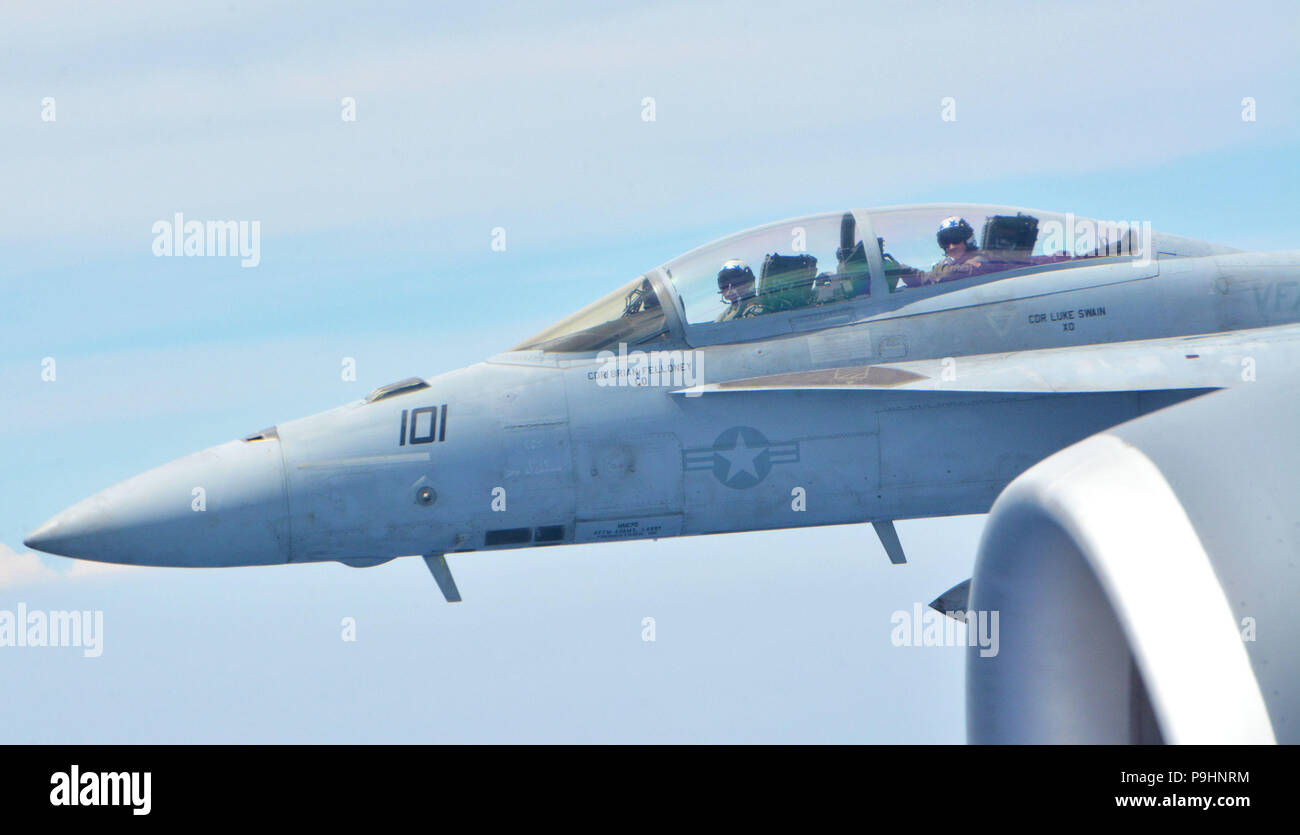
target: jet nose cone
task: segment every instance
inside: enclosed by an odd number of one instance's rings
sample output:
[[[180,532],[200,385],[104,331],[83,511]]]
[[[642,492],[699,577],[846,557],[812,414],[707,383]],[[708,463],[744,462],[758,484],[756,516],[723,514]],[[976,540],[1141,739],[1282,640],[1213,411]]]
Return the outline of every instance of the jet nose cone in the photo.
[[[32,549],[63,556],[83,556],[77,550],[85,545],[88,538],[108,533],[112,527],[102,511],[105,493],[101,493],[77,504],[44,523],[23,540],[24,545]]]
[[[24,546],[36,550],[44,551],[48,553],[58,553],[52,549],[58,540],[57,519],[51,519],[29,534],[23,540]]]
[[[24,538],[25,545],[38,551],[96,561],[144,565],[197,566],[222,566],[278,563],[289,560],[288,503],[279,440],[264,440],[252,442],[234,441],[182,458],[124,481],[65,510]]]

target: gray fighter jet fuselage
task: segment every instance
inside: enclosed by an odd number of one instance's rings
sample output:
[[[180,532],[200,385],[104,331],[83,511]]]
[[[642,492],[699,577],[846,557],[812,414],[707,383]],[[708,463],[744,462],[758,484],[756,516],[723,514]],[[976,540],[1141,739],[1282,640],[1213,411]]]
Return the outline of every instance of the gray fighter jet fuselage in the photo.
[[[838,212],[772,224],[703,246],[650,272],[510,351],[458,371],[382,387],[365,399],[228,442],[136,476],[67,509],[26,538],[32,548],[84,559],[147,565],[228,566],[335,560],[362,567],[407,555],[424,555],[449,600],[459,598],[443,555],[484,550],[866,522],[876,523],[892,559],[903,561],[892,520],[986,512],[1009,481],[1046,456],[1111,426],[1213,389],[1251,382],[1294,353],[1300,309],[1300,252],[1251,253],[1156,233],[1143,224],[1107,223],[1014,207],[944,205]],[[744,263],[753,283],[727,295],[721,267],[732,260]],[[962,243],[935,238],[953,215],[974,232]]]

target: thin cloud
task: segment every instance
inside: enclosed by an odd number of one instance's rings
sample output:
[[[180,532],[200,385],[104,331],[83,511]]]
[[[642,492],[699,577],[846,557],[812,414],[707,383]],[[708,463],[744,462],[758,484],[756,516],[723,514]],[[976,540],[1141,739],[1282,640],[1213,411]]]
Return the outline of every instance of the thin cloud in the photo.
[[[116,573],[133,567],[116,564],[70,559],[59,557],[44,557],[30,551],[19,552],[0,542],[0,588],[7,589],[56,582],[74,581]],[[63,568],[51,567],[51,562]]]

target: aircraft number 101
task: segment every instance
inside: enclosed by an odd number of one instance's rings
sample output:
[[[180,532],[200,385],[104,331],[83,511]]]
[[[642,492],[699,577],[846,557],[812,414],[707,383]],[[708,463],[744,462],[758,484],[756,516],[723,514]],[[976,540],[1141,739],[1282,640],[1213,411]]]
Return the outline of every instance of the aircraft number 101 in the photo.
[[[399,435],[399,446],[432,443],[445,441],[447,414],[447,404],[401,411],[401,427]]]

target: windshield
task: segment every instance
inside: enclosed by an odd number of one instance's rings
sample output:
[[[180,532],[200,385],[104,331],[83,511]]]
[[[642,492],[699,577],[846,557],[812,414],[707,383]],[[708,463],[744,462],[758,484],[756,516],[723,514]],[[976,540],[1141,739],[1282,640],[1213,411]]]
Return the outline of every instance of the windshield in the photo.
[[[620,343],[634,346],[668,339],[669,328],[661,302],[648,279],[641,276],[521,343],[511,350],[517,351],[535,349],[556,352],[588,352],[617,347]]]

